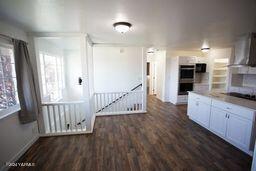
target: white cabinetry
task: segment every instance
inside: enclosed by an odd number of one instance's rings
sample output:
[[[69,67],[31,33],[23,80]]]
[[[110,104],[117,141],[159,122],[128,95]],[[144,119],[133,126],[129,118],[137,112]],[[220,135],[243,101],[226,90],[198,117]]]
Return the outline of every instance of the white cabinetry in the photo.
[[[226,132],[226,128],[227,120],[226,121],[227,112],[224,111],[220,109],[213,107],[211,109],[210,125],[210,129],[215,133],[222,137],[225,137]]]
[[[250,142],[252,127],[252,121],[251,121],[235,115],[233,114],[228,114],[227,118],[227,124],[226,137],[230,142],[235,144],[239,147],[241,147],[246,150],[249,150]]]
[[[221,137],[238,148],[251,155],[252,155],[253,148],[251,144],[255,142],[255,134],[253,128],[255,117],[255,111],[247,108],[218,100],[208,97],[196,94],[190,91],[188,99],[188,112],[189,118]]]
[[[198,100],[197,108],[198,114],[197,121],[203,125],[205,127],[209,127],[210,113],[211,106],[202,102],[199,102]]]
[[[188,111],[188,113],[189,117],[197,122],[201,125],[208,128],[209,127],[210,111],[211,105],[210,107],[211,100],[202,96],[193,94],[189,96]]]

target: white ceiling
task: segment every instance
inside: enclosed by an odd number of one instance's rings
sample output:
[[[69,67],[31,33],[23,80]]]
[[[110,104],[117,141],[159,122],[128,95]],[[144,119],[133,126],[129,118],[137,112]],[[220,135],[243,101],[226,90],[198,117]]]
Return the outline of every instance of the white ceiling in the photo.
[[[63,50],[80,50],[81,42],[80,38],[74,37],[41,37],[37,39],[39,41],[43,43],[48,43],[52,44],[57,47]]]
[[[90,35],[94,43],[103,43],[139,45],[150,45],[186,49],[197,49],[201,47],[204,42],[208,42],[211,47],[219,47],[231,45],[236,36],[252,31],[256,31],[256,0],[0,0],[0,14],[1,18],[21,26],[31,32],[85,32]],[[131,31],[123,35],[114,31],[112,25],[115,21],[127,21],[133,24]]]

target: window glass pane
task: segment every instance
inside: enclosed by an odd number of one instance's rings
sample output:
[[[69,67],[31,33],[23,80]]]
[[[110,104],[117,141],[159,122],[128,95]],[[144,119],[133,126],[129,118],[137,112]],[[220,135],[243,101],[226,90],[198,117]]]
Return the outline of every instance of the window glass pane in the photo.
[[[13,106],[17,104],[17,100],[16,85],[16,81],[12,78],[8,78],[3,81],[6,83],[4,83],[6,95],[7,101],[7,106],[9,107]]]
[[[2,63],[0,61],[0,78],[3,78],[3,72]]]
[[[15,105],[19,104],[17,91],[17,87],[16,76],[14,60],[13,49],[9,46],[0,46],[0,110],[4,112],[4,110]]]
[[[41,76],[41,80],[43,92],[43,98],[41,99],[47,99],[51,101],[55,101],[61,99],[62,97],[63,79],[62,79],[64,75],[63,70],[62,59],[63,61],[62,57],[54,56],[55,55],[44,54],[41,51],[40,58]]]
[[[11,63],[11,59],[10,56],[1,55],[3,56],[1,56],[2,62],[2,68],[4,77],[15,77],[15,69],[14,64]]]
[[[13,76],[11,77],[16,77],[16,75],[15,64],[11,64],[12,71],[11,75]]]
[[[1,57],[2,55],[6,57],[7,57],[10,63],[14,63],[14,60],[13,49],[9,47],[10,48],[4,47],[0,47],[0,51]],[[0,59],[3,60],[2,58]]]
[[[4,79],[0,79],[0,110],[6,109],[7,107],[7,101],[4,85]]]

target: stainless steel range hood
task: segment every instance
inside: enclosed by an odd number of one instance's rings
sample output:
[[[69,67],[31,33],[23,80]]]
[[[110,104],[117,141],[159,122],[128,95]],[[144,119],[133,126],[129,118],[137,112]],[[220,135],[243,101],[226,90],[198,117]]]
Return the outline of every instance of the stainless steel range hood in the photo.
[[[240,67],[247,66],[256,67],[256,33],[252,33],[239,37],[235,44],[235,55],[233,64],[229,65],[229,67]]]

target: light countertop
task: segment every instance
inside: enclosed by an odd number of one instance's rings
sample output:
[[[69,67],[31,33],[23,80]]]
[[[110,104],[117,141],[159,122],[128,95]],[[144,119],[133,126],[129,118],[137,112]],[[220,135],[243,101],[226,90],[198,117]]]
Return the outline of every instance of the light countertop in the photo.
[[[231,96],[223,94],[219,92],[205,92],[201,93],[203,92],[192,91],[191,93],[193,93],[208,97],[214,99],[222,101],[233,104],[248,108],[254,110],[256,110],[256,101],[249,100],[241,98]]]

